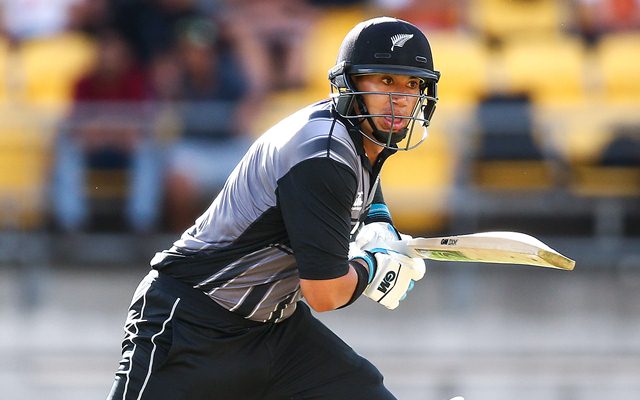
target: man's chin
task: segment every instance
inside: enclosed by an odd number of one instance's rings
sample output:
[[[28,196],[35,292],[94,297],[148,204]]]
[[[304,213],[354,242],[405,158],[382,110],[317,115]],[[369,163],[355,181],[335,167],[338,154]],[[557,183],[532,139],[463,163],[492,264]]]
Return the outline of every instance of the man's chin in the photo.
[[[381,132],[390,133],[393,135],[402,135],[406,134],[407,130],[407,127],[403,127],[401,128],[395,129],[392,131],[386,130],[384,130]]]
[[[407,130],[407,128],[408,124],[404,124],[392,126],[391,124],[385,123],[386,124],[381,124],[379,128],[377,129],[380,131],[389,133],[390,132],[394,134],[397,133],[401,133]]]

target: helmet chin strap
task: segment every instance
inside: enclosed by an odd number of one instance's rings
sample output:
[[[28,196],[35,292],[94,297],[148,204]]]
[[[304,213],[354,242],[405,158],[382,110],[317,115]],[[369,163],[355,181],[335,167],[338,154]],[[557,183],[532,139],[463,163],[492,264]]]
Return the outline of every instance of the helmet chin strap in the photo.
[[[395,145],[400,142],[406,137],[408,132],[408,128],[403,128],[396,132],[384,132],[379,130],[375,125],[370,116],[366,118],[372,126],[373,129],[372,134],[374,138],[382,143],[391,145]],[[389,136],[391,136],[391,140],[389,140]]]
[[[408,132],[408,128],[403,128],[397,132],[389,131],[387,132],[379,130],[376,125],[371,116],[368,116],[364,118],[369,124],[372,129],[372,134],[374,139],[381,143],[390,145],[394,145],[402,141],[406,136]],[[361,96],[356,96],[356,101],[358,105],[362,110],[362,115],[369,115],[368,111],[364,102],[360,97]],[[362,124],[363,120],[358,122],[358,126]],[[389,136],[391,138],[389,141]],[[368,135],[364,133],[364,131],[363,134]]]

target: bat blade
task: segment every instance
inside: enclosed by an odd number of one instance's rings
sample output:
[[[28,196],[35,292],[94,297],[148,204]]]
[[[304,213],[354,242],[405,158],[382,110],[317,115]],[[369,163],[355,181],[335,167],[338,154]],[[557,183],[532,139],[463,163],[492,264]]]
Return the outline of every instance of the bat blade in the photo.
[[[574,270],[575,261],[561,254],[533,236],[517,232],[483,232],[474,234],[427,238],[417,238],[385,243],[385,247],[409,256],[442,261],[452,261],[518,264],[568,270]]]

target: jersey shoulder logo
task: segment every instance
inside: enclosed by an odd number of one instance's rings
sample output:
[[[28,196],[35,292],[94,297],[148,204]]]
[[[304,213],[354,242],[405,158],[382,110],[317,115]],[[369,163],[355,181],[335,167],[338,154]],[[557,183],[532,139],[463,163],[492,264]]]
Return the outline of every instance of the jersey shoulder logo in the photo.
[[[391,51],[393,51],[395,47],[403,47],[406,42],[411,39],[414,35],[412,34],[398,34],[391,37],[392,45],[391,47]]]

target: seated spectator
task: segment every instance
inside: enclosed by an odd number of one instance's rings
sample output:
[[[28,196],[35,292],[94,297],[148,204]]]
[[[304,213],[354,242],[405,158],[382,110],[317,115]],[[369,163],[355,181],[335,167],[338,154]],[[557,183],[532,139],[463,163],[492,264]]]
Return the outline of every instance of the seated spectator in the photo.
[[[575,14],[574,29],[582,36],[587,44],[595,44],[603,34],[614,32],[640,29],[640,0],[573,0],[574,4]]]
[[[169,149],[168,168],[166,179],[167,220],[170,230],[181,231],[191,225],[202,210],[203,200],[209,201],[221,189],[229,174],[249,146],[252,139],[239,117],[240,111],[251,99],[251,81],[243,64],[232,46],[233,42],[223,40],[225,32],[220,31],[221,26],[214,24],[208,19],[193,19],[184,24],[178,33],[178,52],[183,72],[180,90],[182,102],[179,111],[183,133]]]
[[[204,15],[198,0],[110,0],[110,9],[111,19],[117,30],[126,38],[141,61],[145,64],[151,61],[156,54],[164,52],[174,45],[175,33],[179,23],[184,20]],[[206,0],[210,3],[215,3],[215,0]]]
[[[181,127],[179,111],[179,104],[181,97],[182,71],[178,54],[172,49],[156,54],[149,64],[149,94],[152,100],[149,109],[151,122],[153,133],[160,147],[160,150],[165,150],[181,133]]]
[[[228,13],[235,24],[245,27],[267,55],[268,82],[271,90],[276,90],[306,85],[304,64],[306,37],[315,15],[315,9],[308,4],[307,0],[227,0]]]
[[[98,40],[98,55],[93,69],[78,81],[75,87],[73,108],[69,117],[65,122],[57,139],[52,188],[53,217],[56,224],[65,231],[75,231],[92,228],[90,199],[87,195],[89,172],[94,169],[125,169],[127,178],[125,194],[125,218],[129,228],[142,232],[152,229],[156,222],[160,195],[158,182],[159,178],[156,156],[151,139],[147,133],[142,102],[147,97],[146,76],[136,65],[135,59],[124,40],[112,30],[100,34]],[[89,188],[99,194],[101,187]]]
[[[69,9],[67,15],[67,29],[73,31],[86,33],[91,36],[95,36],[103,29],[109,26],[109,6],[113,0],[76,0]]]
[[[464,30],[468,28],[468,23],[466,11],[469,7],[468,0],[451,0],[447,1],[437,0],[374,0],[373,3],[381,9],[382,13],[392,14],[397,17],[411,22],[429,31],[442,30]]]
[[[363,6],[368,4],[370,0],[308,0],[308,4],[319,7],[342,7],[359,6]]]

